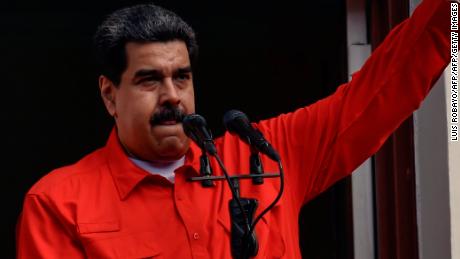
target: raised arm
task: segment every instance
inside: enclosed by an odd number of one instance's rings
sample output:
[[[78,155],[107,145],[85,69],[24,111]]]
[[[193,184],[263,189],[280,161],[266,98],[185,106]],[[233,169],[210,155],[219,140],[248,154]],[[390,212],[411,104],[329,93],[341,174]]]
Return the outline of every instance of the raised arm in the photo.
[[[261,122],[259,126],[280,152],[286,168],[287,182],[296,194],[299,206],[326,189],[338,180],[349,174],[364,161],[378,150],[388,137],[421,103],[450,60],[450,2],[443,0],[424,0],[411,17],[393,29],[380,46],[373,53],[359,72],[353,75],[351,82],[340,86],[334,94],[308,107]]]

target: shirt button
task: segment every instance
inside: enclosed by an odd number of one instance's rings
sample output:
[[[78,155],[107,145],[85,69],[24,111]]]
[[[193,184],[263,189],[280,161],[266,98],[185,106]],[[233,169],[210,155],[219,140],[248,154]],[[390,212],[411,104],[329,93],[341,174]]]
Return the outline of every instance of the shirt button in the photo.
[[[198,240],[200,237],[198,233],[196,232],[193,234],[193,238],[196,240]]]

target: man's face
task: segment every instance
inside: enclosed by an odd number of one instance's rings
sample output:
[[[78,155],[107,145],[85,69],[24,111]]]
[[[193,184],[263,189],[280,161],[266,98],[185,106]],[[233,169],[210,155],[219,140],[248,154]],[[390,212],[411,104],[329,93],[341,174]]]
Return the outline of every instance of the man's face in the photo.
[[[120,141],[129,152],[142,159],[151,161],[166,160],[177,160],[185,154],[189,146],[189,140],[183,131],[180,117],[194,112],[194,93],[190,60],[185,43],[181,41],[172,41],[168,42],[138,43],[127,43],[125,48],[127,66],[121,77],[120,85],[116,87],[106,76],[101,76],[99,84],[104,102],[110,114],[114,116]]]

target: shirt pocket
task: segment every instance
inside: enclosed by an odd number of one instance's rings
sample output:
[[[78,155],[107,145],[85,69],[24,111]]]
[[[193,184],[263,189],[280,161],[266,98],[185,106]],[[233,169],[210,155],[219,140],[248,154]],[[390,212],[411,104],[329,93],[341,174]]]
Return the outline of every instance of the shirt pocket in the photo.
[[[161,250],[154,240],[159,238],[154,232],[128,233],[124,233],[120,232],[119,222],[105,222],[103,223],[78,223],[77,229],[79,232],[86,254],[89,259],[143,259],[150,258],[159,259],[163,258]]]
[[[255,230],[259,248],[257,256],[254,258],[265,258],[270,259],[279,258],[283,258],[285,254],[285,241],[280,230],[279,215],[283,207],[281,199],[269,212],[265,214],[257,224]],[[278,193],[278,189],[271,185],[263,185],[261,192],[245,196],[257,199],[259,203],[257,212],[256,212],[255,217],[257,217],[260,213],[263,210],[271,204]],[[217,219],[218,223],[223,227],[229,238],[228,241],[229,243],[231,232],[231,222],[228,210],[228,201],[226,201],[227,206],[222,206]]]

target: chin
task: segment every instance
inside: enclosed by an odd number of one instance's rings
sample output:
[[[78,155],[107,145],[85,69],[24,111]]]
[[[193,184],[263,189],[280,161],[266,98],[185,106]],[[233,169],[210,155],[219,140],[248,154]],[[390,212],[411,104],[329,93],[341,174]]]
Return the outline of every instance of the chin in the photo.
[[[189,142],[188,140],[184,140],[177,137],[169,137],[167,138],[162,140],[158,152],[162,160],[176,160],[180,158],[185,155],[188,150],[189,146]]]

